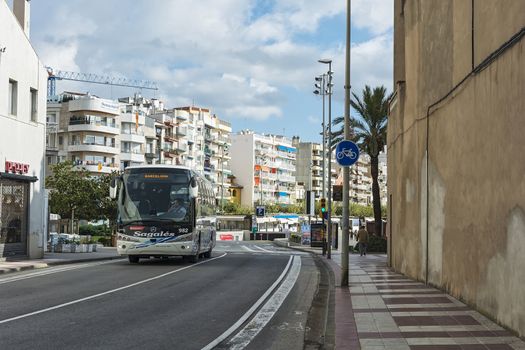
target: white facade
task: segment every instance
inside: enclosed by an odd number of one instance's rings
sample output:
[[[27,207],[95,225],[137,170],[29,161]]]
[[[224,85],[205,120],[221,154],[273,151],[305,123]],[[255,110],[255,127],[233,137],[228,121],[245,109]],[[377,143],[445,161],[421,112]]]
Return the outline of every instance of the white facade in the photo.
[[[73,161],[77,166],[85,169],[92,173],[109,173],[120,170],[120,136],[121,132],[119,115],[120,107],[117,102],[83,94],[62,93],[56,100],[49,100],[47,108],[47,149],[46,153],[48,170],[50,165],[65,161]]]
[[[130,166],[136,166],[146,164],[146,118],[149,113],[149,109],[142,104],[143,98],[135,96],[134,98],[119,99],[120,109],[120,169],[122,170]]]
[[[47,206],[44,185],[45,127],[47,72],[32,47],[28,36],[29,2],[22,0],[15,0],[23,25],[20,25],[5,1],[0,1],[0,98],[0,151],[0,258],[14,255],[27,256],[31,258],[42,258],[46,241]]]
[[[175,164],[187,166],[202,174],[212,183],[217,199],[226,201],[230,199],[230,195],[228,178],[231,174],[229,149],[231,144],[231,125],[213,114],[206,108],[192,106],[190,107],[179,107],[168,110],[161,111],[151,115],[156,121],[156,128],[157,142],[161,150],[159,159],[161,164]]]
[[[327,196],[329,184],[328,183],[328,158],[325,156],[326,169],[324,175],[323,173],[323,160],[322,145],[317,143],[305,142],[297,142],[293,145],[297,148],[297,160],[296,179],[297,183],[303,186],[305,190],[309,190],[314,191],[315,198],[323,198],[323,175],[325,176],[325,192],[324,196]],[[332,158],[332,177],[331,182],[333,186],[336,182],[337,175],[337,168],[335,160]]]
[[[257,203],[272,204],[296,204],[296,182],[295,178],[296,164],[296,148],[292,146],[292,141],[283,136],[273,135],[259,135],[247,130],[232,136],[231,159],[231,167],[237,181],[243,188],[241,204],[245,206],[252,206]]]

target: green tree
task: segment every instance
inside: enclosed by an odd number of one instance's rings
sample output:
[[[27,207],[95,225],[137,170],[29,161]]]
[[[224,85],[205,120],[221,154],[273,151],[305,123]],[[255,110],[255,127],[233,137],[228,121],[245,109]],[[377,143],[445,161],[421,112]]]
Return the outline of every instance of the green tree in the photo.
[[[224,204],[223,208],[224,214],[248,215],[249,215],[254,213],[254,209],[250,207],[245,207],[240,205],[236,203],[230,202],[229,201]]]
[[[114,172],[110,174],[103,174],[92,179],[95,183],[95,203],[97,210],[98,219],[108,220],[111,230],[115,227],[116,223],[117,213],[117,200],[109,197],[109,190],[111,181],[114,177],[118,176],[118,172]]]
[[[80,169],[75,169],[73,162],[62,162],[52,166],[52,174],[46,178],[46,186],[50,191],[49,197],[50,209],[53,213],[59,214],[63,218],[71,219],[71,232],[73,232],[73,225],[75,218],[79,218],[87,220],[91,220],[97,217],[98,210],[96,205],[93,201],[97,194],[95,181],[90,180],[88,171]]]
[[[354,93],[352,93],[351,105],[359,115],[350,117],[350,125],[353,133],[352,140],[357,143],[361,151],[370,156],[371,164],[373,207],[373,211],[375,223],[375,233],[381,232],[381,212],[380,193],[378,179],[378,159],[379,153],[384,147],[386,143],[388,103],[390,96],[388,96],[385,86],[376,87],[372,90],[368,85],[363,89],[361,98]],[[339,129],[332,133],[333,140],[332,147],[344,137],[344,117],[339,117],[334,119],[333,123],[334,127],[339,126]]]

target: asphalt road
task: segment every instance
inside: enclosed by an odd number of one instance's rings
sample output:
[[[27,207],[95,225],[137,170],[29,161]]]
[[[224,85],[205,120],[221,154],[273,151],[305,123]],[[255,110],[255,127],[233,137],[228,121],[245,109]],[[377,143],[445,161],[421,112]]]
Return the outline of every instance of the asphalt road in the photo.
[[[302,349],[308,314],[319,280],[319,272],[312,258],[307,254],[276,247],[270,243],[258,242],[218,243],[211,259],[203,259],[197,264],[189,264],[178,258],[166,260],[145,260],[133,265],[123,260],[54,267],[43,270],[8,275],[0,278],[0,349],[204,349]]]

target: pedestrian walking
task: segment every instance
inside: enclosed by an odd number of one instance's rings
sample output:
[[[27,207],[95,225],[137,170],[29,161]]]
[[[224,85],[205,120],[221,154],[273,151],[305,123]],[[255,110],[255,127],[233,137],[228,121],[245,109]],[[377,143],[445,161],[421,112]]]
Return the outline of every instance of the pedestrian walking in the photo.
[[[366,229],[365,230],[365,225],[361,225],[361,226],[357,234],[357,238],[359,246],[360,255],[362,256],[364,255],[366,256],[368,241],[368,237],[369,235]]]

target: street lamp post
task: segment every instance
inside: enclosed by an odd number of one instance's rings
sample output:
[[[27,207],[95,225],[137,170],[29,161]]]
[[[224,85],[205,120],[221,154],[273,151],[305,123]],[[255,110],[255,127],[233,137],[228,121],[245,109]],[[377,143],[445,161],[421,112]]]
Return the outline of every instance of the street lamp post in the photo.
[[[343,167],[343,193],[342,240],[341,273],[341,286],[348,286],[349,260],[349,218],[350,214],[349,207],[349,186],[350,176],[349,167]],[[350,91],[351,87],[350,82],[350,47],[351,25],[351,0],[347,0],[347,12],[346,35],[346,48],[345,71],[345,83],[344,88],[345,92],[344,107],[344,136],[346,140],[350,140]]]
[[[331,171],[332,149],[331,119],[331,107],[332,83],[332,79],[333,73],[331,67],[332,63],[332,59],[322,59],[318,61],[319,63],[328,64],[328,70],[327,75],[328,81],[327,85],[328,103],[328,157],[328,195],[327,193],[328,200],[327,217],[328,215],[327,232],[327,258],[331,260],[331,250],[332,234],[331,230],[332,194]]]
[[[326,197],[326,188],[325,184],[326,174],[325,168],[326,170],[326,148],[325,150],[326,142],[326,133],[325,110],[325,105],[326,85],[325,87],[326,79],[326,74],[322,74],[314,79],[321,84],[315,84],[315,87],[319,89],[313,93],[322,95],[322,121],[322,151],[323,155],[322,164],[322,192],[321,197],[324,198]]]
[[[224,157],[225,151],[229,150],[228,149],[227,145],[223,145],[221,149],[222,149],[221,156],[221,204],[220,206],[222,215],[224,212],[223,213],[223,208],[224,202],[223,204],[224,194]]]

